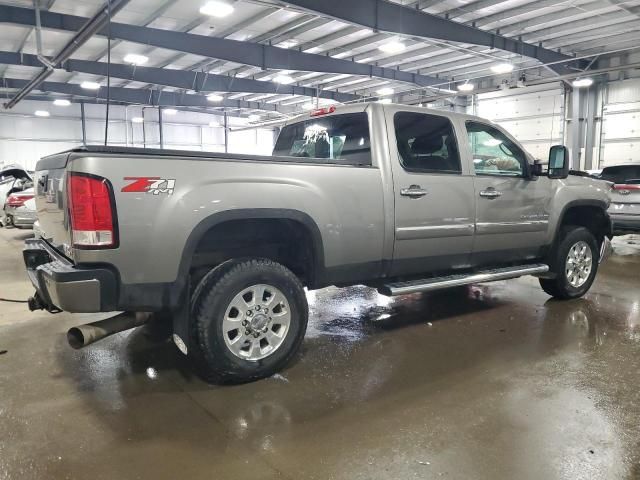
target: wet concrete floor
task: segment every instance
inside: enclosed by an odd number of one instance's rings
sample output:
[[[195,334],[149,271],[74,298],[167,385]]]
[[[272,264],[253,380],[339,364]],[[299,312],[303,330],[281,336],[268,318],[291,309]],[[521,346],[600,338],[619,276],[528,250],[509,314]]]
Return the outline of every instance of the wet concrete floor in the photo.
[[[82,351],[73,351],[65,342],[66,328],[98,317],[86,315],[30,313],[20,304],[0,303],[0,363],[0,479],[412,479],[640,479],[640,238],[616,241],[616,253],[602,269],[590,294],[583,299],[567,302],[550,301],[532,278],[390,299],[364,287],[310,292],[310,328],[300,355],[281,375],[247,385],[227,387],[209,386],[191,374],[188,364],[171,343],[155,343],[140,329],[115,336]],[[27,231],[0,230],[0,297],[25,298],[32,293],[22,271],[20,248]]]

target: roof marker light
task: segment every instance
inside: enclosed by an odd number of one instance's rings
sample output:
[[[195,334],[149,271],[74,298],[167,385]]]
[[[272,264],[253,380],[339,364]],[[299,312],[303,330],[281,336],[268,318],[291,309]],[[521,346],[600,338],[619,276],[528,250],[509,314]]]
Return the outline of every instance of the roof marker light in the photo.
[[[333,113],[337,110],[335,106],[329,106],[331,107],[327,107],[314,110],[310,112],[310,116],[313,117],[325,115]]]

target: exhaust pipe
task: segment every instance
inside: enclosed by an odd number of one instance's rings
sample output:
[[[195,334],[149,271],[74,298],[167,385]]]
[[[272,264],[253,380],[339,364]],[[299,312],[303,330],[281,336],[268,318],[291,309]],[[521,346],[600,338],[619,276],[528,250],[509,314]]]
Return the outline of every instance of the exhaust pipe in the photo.
[[[111,335],[140,326],[148,322],[151,316],[150,312],[124,312],[113,317],[87,324],[74,327],[68,330],[67,335],[67,339],[70,346],[75,349],[80,349],[96,342]]]

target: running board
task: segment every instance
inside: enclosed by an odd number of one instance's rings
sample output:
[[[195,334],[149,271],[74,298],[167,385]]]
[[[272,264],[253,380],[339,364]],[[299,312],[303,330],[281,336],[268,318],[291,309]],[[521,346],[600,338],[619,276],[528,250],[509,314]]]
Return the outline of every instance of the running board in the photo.
[[[526,275],[541,274],[545,273],[549,271],[549,266],[544,264],[532,264],[519,266],[482,271],[469,274],[463,274],[401,282],[392,283],[386,284],[379,288],[379,293],[390,296],[394,296],[419,292],[423,292],[478,283],[510,279]]]

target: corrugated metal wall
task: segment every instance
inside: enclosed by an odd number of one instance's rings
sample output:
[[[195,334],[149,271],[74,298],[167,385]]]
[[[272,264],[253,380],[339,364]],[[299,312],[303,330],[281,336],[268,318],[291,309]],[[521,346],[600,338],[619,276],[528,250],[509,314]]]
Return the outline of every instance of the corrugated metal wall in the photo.
[[[473,113],[481,117],[487,118],[505,128],[522,143],[526,150],[536,158],[546,162],[550,145],[563,144],[565,117],[565,98],[562,86],[558,84],[507,90],[481,94],[477,95]]]

